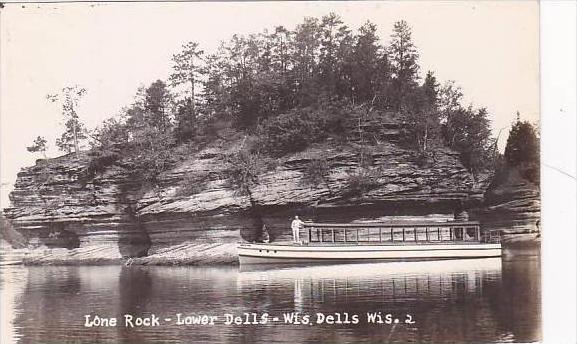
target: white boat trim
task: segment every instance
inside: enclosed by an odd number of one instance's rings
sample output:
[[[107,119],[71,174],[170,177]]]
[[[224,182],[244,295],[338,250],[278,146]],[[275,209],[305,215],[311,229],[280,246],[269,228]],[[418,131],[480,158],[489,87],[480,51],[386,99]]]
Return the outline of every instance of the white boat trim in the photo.
[[[305,262],[323,262],[336,261],[343,262],[383,260],[417,260],[475,258],[501,257],[502,252],[501,243],[454,243],[450,244],[440,243],[407,244],[399,245],[321,245],[254,244],[253,244],[242,243],[237,246],[240,264],[286,263]]]

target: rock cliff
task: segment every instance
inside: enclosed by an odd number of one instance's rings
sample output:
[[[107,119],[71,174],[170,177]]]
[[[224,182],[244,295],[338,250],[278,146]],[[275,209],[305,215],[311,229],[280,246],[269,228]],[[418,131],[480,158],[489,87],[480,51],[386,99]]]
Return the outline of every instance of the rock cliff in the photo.
[[[459,162],[458,154],[448,149],[437,149],[425,163],[417,158],[414,152],[391,142],[384,142],[365,150],[353,145],[319,145],[302,152],[283,157],[257,176],[257,183],[251,188],[252,206],[248,197],[239,194],[227,179],[226,154],[235,149],[233,145],[223,146],[213,145],[197,152],[159,176],[156,184],[151,186],[134,179],[125,167],[111,166],[101,173],[88,177],[85,172],[90,158],[84,154],[77,158],[71,155],[45,160],[38,160],[34,166],[25,168],[19,174],[10,198],[13,206],[3,211],[13,227],[27,238],[29,245],[75,248],[104,243],[116,243],[123,257],[146,256],[184,242],[207,243],[237,242],[244,234],[265,223],[273,237],[281,238],[289,234],[288,224],[293,214],[299,214],[306,219],[341,222],[405,215],[422,215],[436,213],[451,213],[455,202],[466,200],[471,204],[480,203],[487,183],[476,181]],[[322,157],[326,168],[311,179],[310,166]]]
[[[481,217],[486,228],[496,228],[501,229],[504,234],[535,234],[540,235],[540,191],[539,187],[521,176],[521,174],[517,168],[512,167],[504,171],[502,176],[492,183],[488,188],[485,194],[484,206],[477,211],[477,216]]]

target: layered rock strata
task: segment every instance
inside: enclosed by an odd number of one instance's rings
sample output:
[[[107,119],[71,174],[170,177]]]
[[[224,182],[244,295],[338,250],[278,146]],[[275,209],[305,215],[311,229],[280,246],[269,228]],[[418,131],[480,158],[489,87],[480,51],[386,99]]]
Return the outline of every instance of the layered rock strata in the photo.
[[[358,220],[381,219],[388,216],[451,213],[455,203],[464,200],[472,204],[480,204],[487,182],[475,180],[459,161],[458,154],[448,149],[438,149],[424,162],[418,159],[413,152],[394,143],[385,142],[364,150],[354,145],[330,147],[319,146],[279,159],[276,164],[257,175],[257,183],[251,187],[251,199],[239,193],[228,180],[226,157],[233,150],[215,146],[203,149],[159,176],[155,187],[134,179],[124,167],[112,166],[96,176],[86,177],[89,157],[70,155],[48,160],[38,160],[35,166],[25,168],[20,172],[10,197],[13,206],[4,211],[12,226],[27,238],[29,245],[72,248],[101,244],[117,244],[122,257],[137,257],[156,254],[170,247],[186,242],[203,243],[231,243],[241,240],[241,234],[266,224],[273,237],[279,240],[289,235],[289,222],[293,215],[299,214],[306,219],[318,221],[348,222]],[[311,177],[310,166],[321,158],[327,167]]]

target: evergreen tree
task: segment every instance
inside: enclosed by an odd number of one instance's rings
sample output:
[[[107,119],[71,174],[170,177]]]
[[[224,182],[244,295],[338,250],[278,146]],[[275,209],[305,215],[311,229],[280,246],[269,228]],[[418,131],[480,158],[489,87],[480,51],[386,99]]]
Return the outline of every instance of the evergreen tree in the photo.
[[[297,105],[303,106],[310,105],[318,100],[319,90],[315,82],[315,78],[317,71],[317,64],[320,54],[320,24],[318,18],[306,17],[303,23],[297,26],[294,32],[293,51],[293,57],[294,65],[291,77],[291,82],[294,86],[294,91]]]
[[[421,87],[423,96],[423,100],[424,104],[421,105],[425,108],[437,108],[438,103],[439,91],[439,85],[432,71],[428,71],[425,78],[423,85]]]
[[[171,115],[170,111],[173,98],[166,85],[162,80],[158,80],[153,83],[145,90],[144,99],[145,120],[147,124],[162,131],[169,129],[171,125]]]
[[[534,163],[539,161],[539,146],[537,134],[535,129],[531,123],[518,119],[513,125],[510,131],[505,150],[505,158],[508,163],[514,166],[517,166],[523,163]]]
[[[329,98],[336,96],[344,96],[348,95],[348,82],[343,77],[344,75],[343,70],[350,54],[352,49],[353,38],[349,29],[343,22],[341,18],[334,13],[330,13],[329,15],[322,17],[319,28],[320,32],[320,53],[318,65],[318,83],[321,88],[325,90],[326,94]]]
[[[188,85],[189,91],[188,97],[192,100],[185,103],[190,107],[188,113],[193,114],[195,113],[196,97],[195,89],[197,84],[203,75],[205,70],[202,64],[202,60],[204,51],[199,48],[199,44],[196,42],[189,42],[182,46],[182,50],[180,53],[173,55],[173,71],[169,79],[170,83],[174,87],[181,85]]]
[[[535,127],[527,121],[521,121],[519,113],[518,114],[517,120],[513,125],[509,133],[504,155],[506,161],[510,166],[517,167],[525,178],[537,184],[539,183],[539,164],[540,160],[539,143],[539,139]]]
[[[411,34],[411,30],[407,22],[403,20],[395,23],[393,30],[392,39],[389,48],[389,60],[391,65],[392,83],[392,94],[390,95],[392,99],[393,107],[398,110],[406,109],[410,102],[410,98],[417,85],[419,67],[417,63],[419,55],[417,50],[412,41]]]
[[[366,22],[360,29],[355,38],[356,42],[351,57],[350,65],[351,63],[350,76],[353,102],[361,102],[382,103],[386,95],[387,81],[389,77],[389,69],[386,52],[379,42],[379,38],[376,34],[377,26],[370,22]]]

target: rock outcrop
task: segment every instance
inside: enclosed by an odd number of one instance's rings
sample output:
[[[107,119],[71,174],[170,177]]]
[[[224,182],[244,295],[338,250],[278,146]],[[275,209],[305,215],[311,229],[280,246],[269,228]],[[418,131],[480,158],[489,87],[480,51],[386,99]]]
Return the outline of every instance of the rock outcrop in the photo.
[[[242,233],[266,224],[273,237],[280,238],[289,234],[288,224],[292,216],[297,213],[306,219],[335,222],[382,218],[388,216],[452,213],[454,203],[465,200],[471,204],[480,204],[487,183],[476,181],[459,162],[458,154],[448,149],[438,149],[425,161],[416,157],[414,152],[392,142],[385,142],[364,150],[354,145],[321,145],[279,159],[276,164],[257,176],[257,182],[251,189],[252,203],[228,182],[226,155],[235,149],[213,145],[193,154],[187,159],[159,176],[155,187],[134,179],[125,167],[113,166],[94,176],[87,177],[88,155],[82,155],[78,158],[72,155],[46,160],[38,160],[35,166],[25,168],[20,172],[10,197],[13,207],[3,210],[13,227],[27,238],[29,245],[72,248],[107,243],[117,244],[122,257],[139,257],[156,253],[184,242],[207,243],[227,243],[239,241]],[[322,158],[327,167],[311,176],[310,165]]]
[[[540,234],[540,217],[541,213],[540,192],[539,187],[521,176],[520,172],[515,168],[508,168],[499,179],[490,185],[485,195],[484,206],[478,211],[477,215],[483,218],[485,227],[490,228],[499,228],[505,235],[512,234]]]

